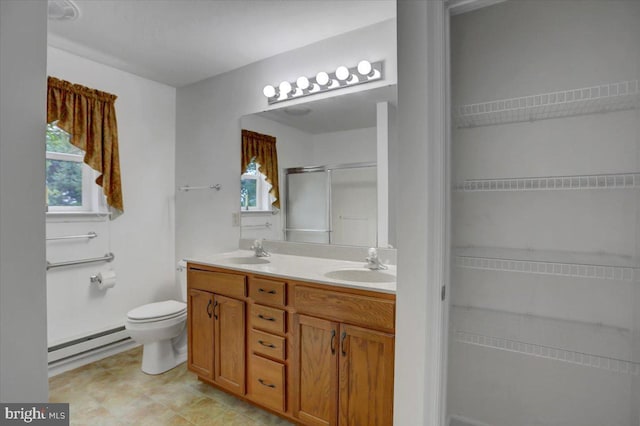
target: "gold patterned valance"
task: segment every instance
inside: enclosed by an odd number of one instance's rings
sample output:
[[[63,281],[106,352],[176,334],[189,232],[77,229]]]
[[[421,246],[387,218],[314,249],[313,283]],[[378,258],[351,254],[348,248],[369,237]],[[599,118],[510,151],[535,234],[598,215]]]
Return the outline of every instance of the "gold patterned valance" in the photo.
[[[259,166],[258,171],[264,175],[266,179],[272,186],[270,194],[275,199],[272,203],[273,207],[280,209],[278,174],[278,164],[276,146],[276,138],[271,136],[243,129],[242,132],[242,147],[241,172],[244,173],[251,161],[255,161]]]
[[[47,112],[47,123],[57,122],[57,126],[71,135],[71,143],[85,152],[84,162],[101,174],[95,182],[102,187],[108,204],[113,214],[112,219],[123,212],[123,199],[121,185],[118,145],[117,124],[115,109],[115,95],[100,91],[52,77],[48,77]]]

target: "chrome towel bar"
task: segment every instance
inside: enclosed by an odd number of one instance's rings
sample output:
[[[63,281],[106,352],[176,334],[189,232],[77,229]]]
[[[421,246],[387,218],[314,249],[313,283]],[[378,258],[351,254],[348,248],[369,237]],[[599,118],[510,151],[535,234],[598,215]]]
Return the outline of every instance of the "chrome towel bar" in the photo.
[[[86,234],[81,235],[63,236],[46,238],[47,241],[55,240],[74,239],[78,239],[85,238],[92,239],[98,237],[97,233],[93,232],[89,232]]]
[[[269,222],[266,222],[262,224],[243,225],[241,226],[244,228],[269,228],[273,225]]]
[[[89,263],[100,262],[111,262],[115,257],[114,253],[109,253],[102,257],[96,258],[83,259],[70,261],[53,263],[47,261],[46,271],[55,268],[76,265]]]
[[[214,189],[218,191],[222,188],[220,184],[213,184],[215,185],[199,186],[191,186],[187,185],[179,187],[178,190],[181,191],[187,192],[191,190],[205,190]]]

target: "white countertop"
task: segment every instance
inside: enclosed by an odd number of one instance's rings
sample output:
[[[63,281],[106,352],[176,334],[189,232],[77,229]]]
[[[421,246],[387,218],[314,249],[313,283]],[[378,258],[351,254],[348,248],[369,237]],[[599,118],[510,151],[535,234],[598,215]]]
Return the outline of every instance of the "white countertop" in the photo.
[[[359,262],[271,253],[271,255],[260,259],[265,259],[269,263],[255,264],[244,264],[232,263],[234,259],[247,257],[254,258],[254,252],[247,250],[237,250],[232,252],[184,259],[189,262],[263,275],[345,287],[395,294],[396,290],[396,282],[371,282],[349,281],[330,278],[324,275],[330,271],[343,270],[361,270],[368,273],[364,261]],[[388,265],[388,269],[374,272],[381,274],[396,276],[396,265]]]

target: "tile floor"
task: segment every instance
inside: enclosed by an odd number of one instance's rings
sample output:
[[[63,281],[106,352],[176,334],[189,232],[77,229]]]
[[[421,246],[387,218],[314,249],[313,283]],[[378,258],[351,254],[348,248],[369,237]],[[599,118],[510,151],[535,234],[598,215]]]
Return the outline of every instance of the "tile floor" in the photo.
[[[50,378],[49,382],[50,388],[50,402],[70,402],[71,425],[109,426],[128,425],[142,426],[147,425],[190,425],[259,426],[265,425],[282,426],[291,424],[283,419],[266,412],[197,380],[195,375],[187,370],[185,363],[163,374],[155,376],[147,375],[140,370],[142,351],[139,347]]]

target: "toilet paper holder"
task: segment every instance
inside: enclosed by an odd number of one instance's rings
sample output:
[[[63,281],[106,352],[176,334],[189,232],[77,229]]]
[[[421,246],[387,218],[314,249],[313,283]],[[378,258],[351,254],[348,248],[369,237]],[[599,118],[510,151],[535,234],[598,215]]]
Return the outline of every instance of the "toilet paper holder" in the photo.
[[[115,272],[111,271],[106,271],[108,272],[103,272],[96,274],[90,276],[90,283],[100,290],[105,290],[114,287],[116,283],[115,276]]]

